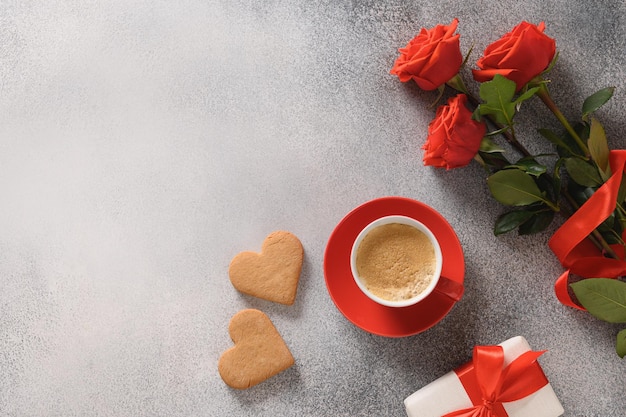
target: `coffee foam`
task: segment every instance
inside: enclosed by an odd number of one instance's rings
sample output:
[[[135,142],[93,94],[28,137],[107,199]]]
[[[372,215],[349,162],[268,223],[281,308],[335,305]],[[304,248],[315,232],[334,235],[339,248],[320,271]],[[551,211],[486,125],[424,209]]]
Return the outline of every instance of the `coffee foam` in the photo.
[[[356,266],[358,274],[362,282],[369,291],[380,298],[390,301],[399,301],[413,298],[424,291],[432,280],[436,267],[436,261],[435,250],[427,235],[412,226],[398,223],[390,223],[373,228],[363,239],[357,249],[356,256]]]

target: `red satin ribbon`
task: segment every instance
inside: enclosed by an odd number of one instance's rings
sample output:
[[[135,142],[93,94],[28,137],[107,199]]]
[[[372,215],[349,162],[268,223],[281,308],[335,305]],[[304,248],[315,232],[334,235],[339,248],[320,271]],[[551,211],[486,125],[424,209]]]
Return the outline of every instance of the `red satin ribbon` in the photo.
[[[546,351],[526,351],[504,368],[504,352],[502,346],[475,346],[473,354],[473,360],[455,371],[472,402],[473,406],[465,409],[454,411],[441,417],[508,417],[502,403],[515,401],[527,397],[549,383],[536,359]]]
[[[612,175],[554,234],[549,241],[549,246],[566,270],[556,281],[555,290],[558,299],[565,305],[584,310],[580,305],[573,301],[568,290],[570,273],[586,278],[598,277],[609,278],[615,278],[626,274],[626,264],[624,260],[624,249],[620,244],[611,246],[622,260],[618,260],[604,257],[596,246],[586,239],[601,223],[609,217],[616,207],[616,199],[626,165],[626,150],[614,150],[610,152],[609,159]]]

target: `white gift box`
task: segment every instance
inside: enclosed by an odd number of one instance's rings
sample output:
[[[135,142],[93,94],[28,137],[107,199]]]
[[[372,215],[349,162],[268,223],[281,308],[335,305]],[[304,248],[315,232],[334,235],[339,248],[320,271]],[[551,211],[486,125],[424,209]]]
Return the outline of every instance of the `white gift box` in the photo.
[[[411,395],[404,400],[406,410],[408,417],[440,417],[451,412],[472,407],[472,402],[456,373],[451,371]],[[563,414],[564,410],[551,385],[547,384],[532,394],[519,400],[502,404],[509,417],[557,417]],[[504,367],[509,364],[518,357],[531,349],[525,338],[520,335],[507,340],[500,344],[504,352]]]

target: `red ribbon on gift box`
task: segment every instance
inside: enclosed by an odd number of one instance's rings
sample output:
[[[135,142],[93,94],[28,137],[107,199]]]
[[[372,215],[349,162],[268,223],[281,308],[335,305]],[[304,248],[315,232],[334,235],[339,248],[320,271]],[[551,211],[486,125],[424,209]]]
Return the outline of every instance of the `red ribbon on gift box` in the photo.
[[[557,297],[561,303],[579,309],[585,309],[573,301],[568,290],[570,274],[574,274],[584,278],[616,278],[626,274],[626,266],[624,248],[620,245],[611,245],[611,247],[622,260],[604,257],[593,243],[586,239],[595,229],[611,215],[615,209],[618,192],[626,169],[626,150],[612,150],[609,155],[609,159],[612,175],[554,234],[549,241],[549,246],[566,270],[556,281],[555,290]],[[626,231],[622,237],[626,239]]]
[[[473,360],[455,371],[472,402],[473,406],[465,409],[454,411],[441,417],[508,417],[502,403],[517,401],[532,394],[549,383],[536,359],[546,351],[528,351],[519,356],[504,368],[504,352],[502,346],[475,346],[473,353]]]

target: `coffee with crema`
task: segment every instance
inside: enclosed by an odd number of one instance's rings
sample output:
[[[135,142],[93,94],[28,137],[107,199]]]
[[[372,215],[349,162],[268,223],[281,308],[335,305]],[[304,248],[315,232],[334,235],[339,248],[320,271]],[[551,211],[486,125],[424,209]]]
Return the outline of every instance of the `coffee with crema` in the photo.
[[[388,223],[376,227],[367,233],[356,250],[356,269],[361,281],[370,292],[383,299],[390,301],[398,301],[410,299],[422,293],[433,279],[437,264],[435,250],[428,236],[421,231],[409,225],[397,223]]]

